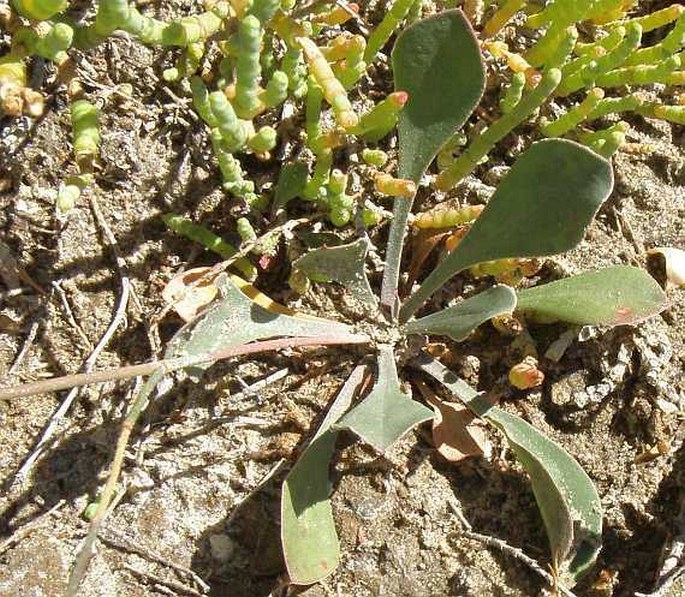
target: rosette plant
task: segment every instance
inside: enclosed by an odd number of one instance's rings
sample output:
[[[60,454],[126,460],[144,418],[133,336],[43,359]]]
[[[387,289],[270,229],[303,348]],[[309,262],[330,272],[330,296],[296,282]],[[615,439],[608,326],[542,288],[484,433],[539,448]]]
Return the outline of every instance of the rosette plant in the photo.
[[[396,198],[385,254],[385,268],[379,298],[366,277],[366,258],[371,244],[365,237],[341,246],[320,248],[307,253],[292,265],[314,280],[341,283],[366,317],[353,325],[301,315],[270,302],[237,277],[222,274],[214,281],[221,295],[206,311],[179,331],[169,344],[165,358],[146,370],[151,373],[127,415],[106,487],[102,491],[89,536],[71,576],[70,591],[74,595],[113,495],[130,433],[161,379],[173,369],[193,373],[221,358],[288,347],[350,343],[367,347],[376,360],[376,380],[365,396],[357,396],[366,368],[358,366],[339,392],[324,420],[283,482],[281,517],[283,554],[293,584],[311,584],[333,572],[341,558],[330,499],[329,467],[338,433],[348,430],[381,453],[412,428],[434,417],[433,410],[413,399],[401,378],[404,366],[423,371],[504,436],[529,476],[550,542],[552,568],[560,582],[570,586],[591,567],[601,547],[602,507],[596,488],[574,458],[524,420],[499,407],[429,355],[405,340],[413,335],[447,337],[457,343],[490,318],[516,311],[554,321],[610,326],[634,324],[661,311],[666,303],[662,290],[651,277],[636,267],[612,267],[518,291],[501,284],[432,312],[420,311],[431,297],[458,274],[475,265],[494,260],[557,255],[579,244],[588,225],[613,188],[611,163],[584,146],[568,140],[550,139],[534,143],[519,157],[465,237],[403,300],[398,292],[404,241],[414,199]],[[398,37],[392,55],[395,88],[410,97],[399,117],[399,176],[418,185],[439,150],[464,124],[479,103],[485,87],[485,74],[478,42],[461,11],[450,10],[413,24]]]

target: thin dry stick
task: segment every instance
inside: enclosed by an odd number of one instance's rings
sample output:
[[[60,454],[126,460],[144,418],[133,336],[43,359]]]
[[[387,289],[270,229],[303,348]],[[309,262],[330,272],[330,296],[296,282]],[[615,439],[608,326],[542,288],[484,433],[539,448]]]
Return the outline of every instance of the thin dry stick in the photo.
[[[540,566],[536,560],[528,556],[520,549],[512,546],[502,540],[486,535],[474,532],[470,523],[463,515],[459,507],[451,501],[448,502],[449,507],[463,525],[465,530],[461,531],[461,535],[465,537],[482,543],[488,547],[496,548],[510,556],[522,562],[545,580],[551,587],[567,597],[577,597],[573,592],[558,583],[554,576]]]
[[[62,304],[63,310],[68,322],[74,329],[89,350],[93,350],[93,345],[81,326],[77,322],[74,316],[63,288],[62,287],[62,281],[54,281],[50,284],[58,295]]]
[[[172,569],[196,583],[204,592],[209,592],[211,587],[200,577],[193,570],[175,563],[166,556],[163,556],[143,544],[140,538],[130,538],[124,534],[110,527],[104,527],[101,532],[101,539],[112,546],[141,556],[149,560],[168,567]]]
[[[13,375],[24,360],[35,339],[39,327],[41,323],[37,318],[32,323],[27,336],[20,351],[7,373],[7,375]],[[45,310],[41,309],[39,310],[42,312]]]
[[[124,568],[140,578],[146,579],[164,587],[170,588],[175,592],[171,594],[178,595],[185,594],[194,597],[203,597],[207,594],[206,591],[200,592],[189,586],[172,580],[168,580],[146,571],[141,570],[125,563]]]
[[[38,527],[44,523],[46,519],[64,506],[66,500],[60,500],[51,508],[49,510],[20,528],[0,544],[0,554],[1,554],[14,544],[25,538]]]
[[[124,323],[130,295],[131,283],[125,271],[125,265],[116,248],[116,241],[99,209],[96,199],[91,197],[90,202],[96,221],[101,229],[109,247],[114,254],[121,281],[121,291],[118,303],[113,319],[98,343],[84,363],[81,369],[84,374],[88,374],[93,368],[101,352],[105,348],[120,325]],[[37,444],[22,465],[17,474],[17,479],[21,484],[26,479],[35,463],[40,457],[45,449],[51,442],[55,434],[61,425],[74,401],[80,393],[79,387],[73,387],[52,416],[50,422],[43,432]]]
[[[327,336],[308,338],[282,338],[248,344],[221,350],[211,353],[204,353],[191,358],[187,357],[147,362],[142,364],[94,372],[69,375],[12,387],[0,390],[0,400],[13,400],[79,386],[133,378],[139,376],[147,376],[159,371],[165,374],[183,368],[242,355],[278,350],[282,348],[291,348],[311,346],[323,346],[347,344],[361,344],[370,342],[367,336],[351,335]]]

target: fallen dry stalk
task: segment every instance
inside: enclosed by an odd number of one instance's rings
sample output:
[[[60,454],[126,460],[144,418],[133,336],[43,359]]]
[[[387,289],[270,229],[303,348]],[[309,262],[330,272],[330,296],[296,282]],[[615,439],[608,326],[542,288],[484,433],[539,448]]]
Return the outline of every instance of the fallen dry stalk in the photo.
[[[342,336],[338,335],[329,337],[299,338],[282,338],[252,343],[196,356],[155,361],[114,369],[63,376],[7,388],[0,389],[0,400],[13,400],[85,385],[120,380],[149,375],[157,371],[167,373],[198,364],[230,358],[236,356],[296,347],[368,343],[370,339],[365,336],[353,335]]]

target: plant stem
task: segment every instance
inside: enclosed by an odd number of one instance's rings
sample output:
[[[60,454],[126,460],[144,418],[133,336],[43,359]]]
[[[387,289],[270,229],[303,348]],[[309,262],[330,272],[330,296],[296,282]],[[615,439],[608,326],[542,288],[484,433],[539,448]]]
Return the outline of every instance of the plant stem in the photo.
[[[331,336],[311,338],[282,338],[252,343],[210,353],[189,357],[154,361],[137,365],[88,373],[74,374],[8,388],[0,389],[0,400],[11,400],[91,384],[127,379],[139,376],[150,375],[156,372],[168,373],[176,370],[203,363],[230,358],[236,356],[296,347],[323,345],[358,344],[370,342],[369,337],[357,335],[331,335]]]

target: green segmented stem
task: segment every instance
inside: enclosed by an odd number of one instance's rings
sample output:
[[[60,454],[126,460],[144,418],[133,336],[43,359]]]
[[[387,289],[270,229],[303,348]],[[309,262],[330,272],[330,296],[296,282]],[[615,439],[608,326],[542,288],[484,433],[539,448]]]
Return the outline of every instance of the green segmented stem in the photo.
[[[419,213],[412,223],[416,228],[423,229],[443,229],[454,228],[475,221],[483,210],[484,206],[480,205],[472,206],[468,205],[461,208],[451,208],[449,209],[439,208]]]
[[[262,104],[259,98],[260,89],[259,85],[261,74],[260,54],[263,32],[260,22],[255,16],[249,15],[240,23],[237,38],[237,45],[238,55],[236,64],[235,107],[236,113],[242,118],[251,119],[262,110]]]
[[[547,30],[533,47],[526,52],[525,58],[533,67],[540,67],[545,63],[549,56],[553,54],[559,42],[563,38],[565,29],[584,19],[584,15],[590,8],[594,0],[565,0],[548,4],[542,11],[528,18],[526,25],[532,28],[537,28],[549,25]]]
[[[19,14],[27,19],[38,20],[47,20],[64,10],[68,4],[68,0],[12,0],[12,4]]]
[[[79,28],[77,32],[78,46],[88,47],[101,42],[117,29],[122,30],[137,37],[145,43],[154,45],[186,47],[190,44],[205,40],[218,31],[229,13],[229,6],[227,2],[219,2],[209,11],[194,16],[186,17],[168,23],[163,21],[142,15],[135,6],[129,4],[127,0],[99,0],[95,22],[91,26]]]
[[[377,168],[382,168],[386,164],[388,160],[388,156],[386,152],[380,149],[376,149],[364,148],[361,153],[361,157],[364,162],[369,165],[373,166]]]
[[[193,98],[193,103],[196,110],[204,122],[213,128],[218,125],[218,121],[214,114],[213,114],[209,99],[209,93],[202,79],[198,76],[193,76],[190,80],[190,85]]]
[[[548,29],[536,44],[526,53],[525,58],[531,65],[538,67],[544,65],[547,57],[555,50],[558,40],[562,39],[562,33],[564,29],[579,22],[590,19],[620,6],[621,0],[558,0],[546,6],[541,12],[528,18],[527,26],[534,28],[549,25]]]
[[[524,96],[511,112],[505,114],[476,138],[472,142],[468,148],[455,160],[449,168],[440,173],[436,181],[436,187],[444,191],[449,190],[475,169],[480,160],[485,157],[493,146],[533,113],[551,94],[559,84],[561,77],[561,71],[555,68],[546,71],[537,87]]]
[[[654,102],[650,102],[641,106],[638,110],[639,113],[645,116],[665,120],[682,125],[685,124],[685,106],[677,105],[665,105]]]
[[[273,74],[260,98],[261,102],[268,108],[272,108],[283,102],[287,97],[289,82],[288,77],[285,72],[277,70]]]
[[[584,87],[596,84],[604,87],[599,81],[602,76],[622,66],[626,61],[640,45],[642,36],[642,30],[639,24],[634,23],[625,27],[625,36],[619,44],[610,52],[593,60],[578,71],[563,78],[556,94],[563,97]]]
[[[587,118],[597,106],[600,101],[604,98],[604,93],[602,89],[598,88],[594,88],[588,92],[583,102],[569,110],[555,121],[544,124],[541,128],[541,132],[548,137],[556,137],[564,134],[577,126]]]
[[[495,36],[511,19],[514,15],[526,5],[527,0],[505,0],[498,10],[493,15],[483,28],[483,34],[485,38],[489,38]]]
[[[628,23],[632,23],[631,22],[640,24],[644,32],[648,32],[666,25],[680,18],[685,12],[685,7],[679,4],[674,4],[670,6],[641,17],[637,17],[627,22]]]
[[[359,61],[354,61],[346,60],[333,66],[332,69],[336,77],[340,82],[346,91],[352,89],[359,79],[366,71],[367,63],[361,60]]]
[[[530,63],[535,66],[540,66],[544,65],[548,68],[559,68],[566,62],[571,55],[578,39],[578,30],[572,25],[570,25],[559,32],[555,37],[538,42],[540,46],[532,55],[535,61]]]
[[[62,63],[67,57],[66,52],[71,46],[73,41],[74,33],[73,29],[65,23],[59,23],[51,24],[45,23],[45,28],[39,33],[34,29],[26,27],[21,27],[14,32],[13,39],[13,43],[17,43],[21,44],[25,47],[28,54],[37,55],[50,60],[58,64]]]
[[[576,136],[579,141],[594,150],[602,146],[610,135],[617,133],[621,133],[625,134],[630,128],[627,122],[621,121],[608,128],[597,131],[579,131]]]
[[[242,169],[240,163],[233,155],[230,147],[227,147],[219,129],[211,129],[210,136],[214,152],[217,158],[222,178],[222,188],[229,193],[237,197],[244,199],[247,204],[251,206],[259,203],[259,197],[254,193],[255,187],[252,181],[244,179]]]
[[[636,111],[639,107],[643,105],[643,101],[633,94],[627,96],[618,98],[605,98],[599,101],[594,109],[587,115],[587,120],[591,121],[613,113],[620,113],[630,111]]]
[[[289,90],[296,99],[300,99],[306,94],[307,86],[306,82],[307,78],[307,71],[305,65],[303,54],[301,49],[289,46],[281,62],[281,70],[288,76],[289,86]]]
[[[264,26],[272,19],[281,6],[280,0],[254,0],[252,6],[249,10],[249,14],[255,16]]]
[[[321,119],[323,92],[321,88],[316,82],[313,76],[309,76],[307,82],[307,93],[305,107],[305,128],[307,139],[307,145],[316,155],[321,149],[320,142],[322,134]]]
[[[597,57],[597,51],[611,51],[622,41],[626,33],[626,28],[623,26],[618,26],[611,30],[607,36],[597,41],[590,43],[577,43],[574,51],[577,56],[588,56]]]
[[[378,141],[387,135],[395,126],[400,112],[408,100],[408,94],[401,91],[399,92],[393,92],[375,106],[372,110],[361,116],[358,126],[350,131],[368,141]]]
[[[266,154],[272,150],[276,146],[277,140],[277,132],[272,126],[263,126],[253,136],[248,139],[247,146],[254,152],[262,154]]]
[[[626,62],[626,66],[631,66],[643,64],[654,64],[670,56],[681,49],[685,44],[685,13],[676,22],[675,26],[661,42],[653,46],[638,50],[631,55]]]
[[[251,243],[257,240],[257,234],[249,220],[245,217],[241,217],[236,220],[236,229],[241,239],[242,243]]]
[[[523,72],[518,72],[513,75],[510,83],[507,87],[499,105],[501,111],[505,114],[511,112],[520,101],[523,95],[525,89],[526,77]]]
[[[544,63],[546,68],[561,68],[567,62],[571,55],[578,39],[579,35],[575,26],[571,25],[564,30],[559,38],[556,42],[556,46],[549,54],[546,58]]]
[[[346,90],[351,89],[356,83],[366,70],[367,64],[364,60],[364,53],[366,46],[366,41],[364,37],[360,35],[349,37],[339,36],[326,48],[322,48],[322,53],[329,62],[338,62],[332,66],[333,73],[338,79]]]
[[[595,81],[596,85],[605,88],[616,87],[626,85],[644,85],[656,83],[667,83],[669,74],[670,74],[681,66],[681,59],[679,55],[670,57],[657,65],[643,65],[621,68],[599,75]]]
[[[55,203],[58,211],[64,213],[68,212],[74,205],[85,188],[92,183],[94,178],[92,174],[88,173],[81,173],[83,174],[73,175],[68,177],[63,184],[60,184]]]
[[[599,142],[595,145],[590,145],[591,149],[603,157],[608,159],[614,155],[625,142],[626,138],[625,132],[617,131],[607,134],[605,139]]]
[[[395,0],[391,8],[385,15],[380,24],[371,33],[362,59],[368,64],[374,60],[377,54],[389,39],[392,34],[406,16],[415,0]]]
[[[197,224],[182,216],[174,214],[164,214],[162,219],[170,229],[201,245],[225,259],[229,259],[239,252],[237,249],[224,241],[222,238],[214,234],[201,225]],[[256,267],[250,263],[246,258],[240,258],[232,265],[247,277],[248,280],[256,279],[257,273]]]
[[[318,46],[309,38],[299,37],[295,39],[302,49],[311,73],[322,90],[325,98],[331,107],[338,123],[347,130],[355,127],[358,123],[358,116],[354,111],[348,98],[344,87],[336,77]]]
[[[246,122],[239,119],[232,105],[221,90],[210,93],[208,97],[212,113],[216,119],[218,129],[222,136],[225,143],[225,147],[232,153],[241,149],[246,143],[248,136],[248,127]]]
[[[330,177],[330,173],[333,161],[333,152],[329,149],[324,149],[317,154],[317,158],[312,175],[310,179],[305,186],[302,196],[308,200],[317,200],[320,191],[328,182]]]
[[[77,100],[71,104],[70,110],[73,134],[73,146],[76,159],[79,164],[90,162],[94,159],[98,151],[100,139],[100,135],[98,123],[98,111],[95,105],[86,100]]]

